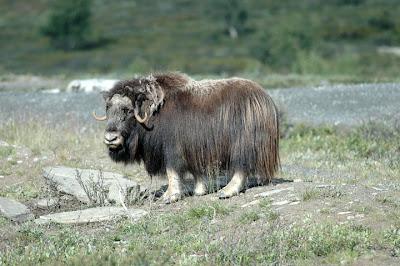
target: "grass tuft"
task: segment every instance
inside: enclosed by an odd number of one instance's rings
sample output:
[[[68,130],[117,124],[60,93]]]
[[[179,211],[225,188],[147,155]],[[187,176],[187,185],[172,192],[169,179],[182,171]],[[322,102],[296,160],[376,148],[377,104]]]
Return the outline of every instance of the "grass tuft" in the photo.
[[[392,228],[386,231],[384,235],[385,240],[389,243],[391,254],[394,257],[400,257],[400,227],[392,227]]]

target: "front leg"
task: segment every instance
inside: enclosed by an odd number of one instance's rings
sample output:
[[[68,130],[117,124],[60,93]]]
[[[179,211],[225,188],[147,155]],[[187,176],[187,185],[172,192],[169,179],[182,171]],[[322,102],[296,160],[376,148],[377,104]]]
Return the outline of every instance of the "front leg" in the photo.
[[[168,187],[167,191],[163,194],[162,198],[165,204],[169,204],[177,201],[181,199],[182,197],[182,183],[181,179],[179,175],[175,170],[171,168],[167,168],[166,173],[167,173],[168,183]]]
[[[229,198],[233,196],[238,195],[244,189],[246,181],[244,172],[239,170],[235,172],[231,180],[230,181],[223,189],[219,190],[217,194],[220,199]]]

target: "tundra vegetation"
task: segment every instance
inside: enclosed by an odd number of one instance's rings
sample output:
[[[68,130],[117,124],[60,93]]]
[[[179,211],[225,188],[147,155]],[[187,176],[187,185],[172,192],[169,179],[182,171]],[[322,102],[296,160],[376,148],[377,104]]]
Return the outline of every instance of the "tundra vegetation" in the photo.
[[[400,255],[400,191],[399,180],[400,172],[399,155],[400,131],[398,126],[390,127],[375,123],[368,123],[362,126],[350,129],[335,127],[314,127],[303,125],[282,127],[281,156],[284,171],[277,176],[282,179],[296,181],[275,185],[280,186],[295,186],[294,191],[277,194],[282,196],[281,201],[292,192],[300,203],[281,207],[274,204],[277,198],[273,195],[246,207],[241,206],[252,201],[255,194],[274,188],[273,185],[253,188],[237,197],[221,201],[216,199],[215,194],[199,197],[189,197],[175,204],[162,206],[147,199],[135,204],[150,211],[149,216],[134,224],[129,219],[88,225],[38,225],[31,223],[21,225],[13,224],[3,218],[0,219],[0,261],[5,264],[51,264],[56,260],[61,264],[76,265],[84,263],[91,265],[135,264],[140,265],[167,263],[189,265],[270,263],[275,264],[329,264],[350,263],[396,264]],[[78,134],[73,127],[63,126],[55,128],[36,122],[24,124],[10,122],[0,126],[0,138],[18,148],[0,148],[1,174],[14,181],[0,187],[0,195],[15,198],[29,205],[48,191],[43,184],[40,171],[43,166],[60,164],[75,167],[89,167],[124,173],[137,180],[148,180],[143,168],[136,166],[125,167],[112,163],[105,152],[102,143],[103,129],[94,124],[89,134]],[[31,158],[48,158],[34,163],[17,163],[14,155],[18,152],[19,147],[25,147],[31,151]],[[64,137],[58,137],[61,129]],[[86,208],[81,203],[77,208]],[[24,132],[31,132],[28,137]]]
[[[151,4],[144,0],[131,1],[117,0],[112,2],[96,0],[53,1],[45,0],[26,2],[0,1],[0,8],[3,12],[1,20],[0,41],[0,71],[7,73],[52,75],[62,73],[69,75],[81,75],[85,73],[109,74],[118,73],[115,77],[121,78],[121,72],[127,79],[133,73],[145,73],[155,70],[178,70],[191,74],[221,74],[236,75],[244,72],[253,75],[252,79],[264,85],[286,86],[291,85],[317,84],[322,81],[335,82],[355,82],[388,81],[398,79],[399,59],[395,54],[381,52],[378,48],[384,46],[399,46],[400,38],[400,6],[393,0],[349,0],[268,1],[253,0],[245,1],[228,0],[206,1],[157,1]],[[292,74],[289,79],[282,78],[282,74]],[[59,47],[60,42],[68,47]]]

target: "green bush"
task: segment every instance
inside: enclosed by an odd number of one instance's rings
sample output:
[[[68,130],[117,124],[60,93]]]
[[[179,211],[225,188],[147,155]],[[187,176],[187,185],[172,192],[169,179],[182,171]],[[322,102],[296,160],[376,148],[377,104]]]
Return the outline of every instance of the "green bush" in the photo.
[[[41,33],[50,38],[52,43],[56,48],[60,48],[65,50],[69,50],[87,48],[90,44],[91,25],[90,24],[91,11],[90,10],[91,0],[70,0],[68,1],[57,1],[52,8],[45,24],[41,28]]]
[[[211,13],[217,20],[223,21],[224,28],[223,32],[231,37],[229,38],[235,39],[246,33],[250,30],[247,25],[248,21],[248,9],[245,1],[233,0],[214,0],[208,2],[206,10],[207,14]]]
[[[271,68],[283,70],[289,70],[293,66],[300,54],[310,50],[313,42],[311,29],[305,30],[302,25],[302,19],[299,17],[295,18],[291,18],[291,20],[273,27],[267,27],[259,31],[253,38],[251,43],[252,49],[250,49],[250,54],[255,58],[259,60]]]

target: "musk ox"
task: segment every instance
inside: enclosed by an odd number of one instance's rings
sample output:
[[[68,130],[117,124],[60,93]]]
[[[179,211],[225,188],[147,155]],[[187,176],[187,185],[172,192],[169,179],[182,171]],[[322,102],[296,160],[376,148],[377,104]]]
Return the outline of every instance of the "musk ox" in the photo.
[[[279,129],[277,109],[271,98],[259,84],[249,80],[236,78],[196,81],[182,73],[163,73],[119,82],[108,92],[104,93],[107,114],[103,117],[94,116],[98,120],[108,120],[103,139],[108,148],[108,153],[112,160],[125,163],[142,162],[150,175],[166,175],[168,179],[168,188],[162,197],[166,203],[175,202],[182,197],[182,178],[188,174],[194,175],[195,183],[194,195],[203,195],[207,193],[207,183],[205,178],[211,171],[225,174],[231,177],[230,182],[218,192],[219,198],[227,198],[239,194],[245,187],[246,177],[255,177],[262,183],[269,182],[279,167]]]

